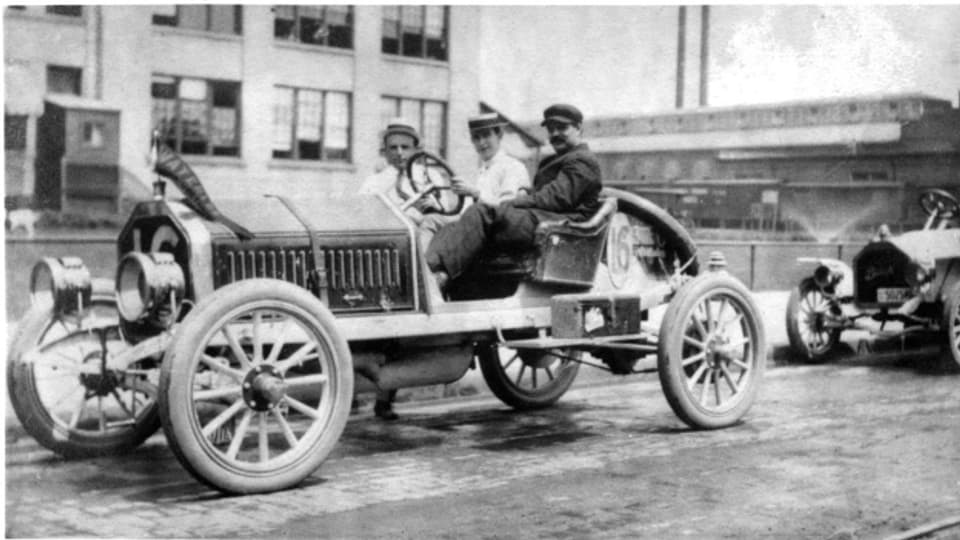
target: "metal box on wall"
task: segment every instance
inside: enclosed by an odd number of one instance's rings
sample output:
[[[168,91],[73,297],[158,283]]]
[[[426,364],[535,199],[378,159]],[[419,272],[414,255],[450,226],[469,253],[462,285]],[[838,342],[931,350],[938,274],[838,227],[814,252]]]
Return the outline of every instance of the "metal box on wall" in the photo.
[[[119,145],[120,111],[101,102],[68,95],[52,95],[45,98],[44,111],[37,124],[36,199],[42,207],[64,210],[85,211],[96,210],[116,212],[118,208],[120,189]]]

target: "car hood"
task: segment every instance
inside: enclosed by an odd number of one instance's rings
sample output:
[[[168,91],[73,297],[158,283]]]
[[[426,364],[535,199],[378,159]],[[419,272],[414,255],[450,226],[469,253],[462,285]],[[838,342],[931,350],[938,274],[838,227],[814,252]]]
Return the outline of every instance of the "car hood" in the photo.
[[[960,258],[960,229],[946,229],[942,230],[931,230],[911,231],[886,240],[914,260],[938,260],[952,258]]]
[[[296,214],[278,197],[266,196],[256,199],[218,199],[216,204],[221,212],[258,236],[267,236],[303,233],[305,228],[297,214],[309,224],[311,231],[333,233],[392,232],[408,230],[408,224],[388,202],[376,195],[353,195],[340,198],[309,198],[305,197],[287,198],[288,202],[296,209]]]

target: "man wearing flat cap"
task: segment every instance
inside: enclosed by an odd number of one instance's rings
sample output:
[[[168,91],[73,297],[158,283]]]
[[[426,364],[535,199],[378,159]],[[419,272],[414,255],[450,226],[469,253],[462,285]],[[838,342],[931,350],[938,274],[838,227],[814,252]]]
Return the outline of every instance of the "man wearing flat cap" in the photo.
[[[581,142],[583,115],[576,107],[566,104],[555,104],[544,110],[542,126],[546,129],[550,143],[556,153],[541,160],[534,178],[534,191],[496,205],[477,203],[466,210],[456,222],[442,228],[433,239],[427,251],[426,260],[442,289],[448,280],[457,278],[467,269],[487,243],[518,248],[534,246],[536,225],[543,220],[561,220],[582,221],[590,218],[600,208],[599,194],[602,188],[600,165],[585,143]]]
[[[501,147],[503,127],[506,123],[497,113],[488,113],[468,118],[468,126],[472,143],[480,159],[480,163],[475,185],[469,185],[459,178],[454,178],[452,182],[453,192],[471,197],[475,200],[493,205],[512,199],[522,191],[531,192],[531,182],[526,167],[520,161],[506,153]]]
[[[358,190],[358,194],[384,194],[398,207],[404,202],[396,192],[398,180],[402,180],[400,187],[409,196],[413,196],[412,184],[416,183],[416,187],[422,191],[428,178],[435,183],[439,182],[435,172],[429,170],[423,171],[421,164],[414,164],[414,179],[408,179],[404,170],[405,161],[419,148],[420,137],[415,127],[409,122],[400,117],[389,121],[383,133],[383,152],[388,164],[384,169],[366,178]],[[419,226],[424,222],[424,216],[421,206],[430,202],[430,198],[425,198],[406,210],[407,216]]]

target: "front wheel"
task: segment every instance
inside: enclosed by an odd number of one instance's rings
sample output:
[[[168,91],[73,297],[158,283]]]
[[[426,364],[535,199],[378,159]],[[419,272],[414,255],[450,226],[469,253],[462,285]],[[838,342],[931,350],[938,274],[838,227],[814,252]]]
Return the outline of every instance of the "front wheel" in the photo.
[[[175,335],[160,375],[160,414],[167,440],[178,459],[197,479],[217,489],[233,493],[257,493],[283,489],[301,482],[322,464],[342,434],[350,411],[354,383],[351,353],[345,340],[338,333],[334,317],[320,301],[300,287],[278,280],[254,279],[238,282],[219,289],[192,310]]]
[[[786,328],[791,349],[799,356],[815,364],[827,361],[836,350],[841,332],[841,328],[832,328],[825,326],[828,319],[841,314],[840,308],[835,301],[825,295],[811,278],[807,278],[791,291],[786,310]]]
[[[730,426],[739,421],[751,406],[758,391],[766,360],[763,328],[758,318],[758,310],[747,289],[736,279],[725,273],[708,272],[695,278],[681,287],[669,304],[663,318],[658,344],[658,370],[662,388],[669,404],[678,417],[691,427],[699,429],[712,429]]]
[[[158,370],[152,360],[132,365],[129,370],[119,371],[106,369],[106,359],[128,347],[117,332],[118,314],[111,284],[95,281],[91,302],[82,314],[57,316],[50,308],[34,305],[21,320],[8,352],[7,379],[8,393],[17,417],[26,431],[41,445],[64,457],[88,457],[120,454],[137,447],[160,427],[156,401]]]
[[[504,403],[518,410],[529,410],[545,408],[557,402],[573,383],[579,370],[579,352],[567,349],[547,350],[517,350],[498,347],[495,343],[481,344],[477,354],[482,374],[490,390]]]

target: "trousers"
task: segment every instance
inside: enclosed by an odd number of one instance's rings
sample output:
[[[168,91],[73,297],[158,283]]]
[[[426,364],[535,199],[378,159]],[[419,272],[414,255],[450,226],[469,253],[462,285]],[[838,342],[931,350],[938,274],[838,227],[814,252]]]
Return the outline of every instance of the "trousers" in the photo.
[[[539,220],[532,210],[505,205],[492,206],[485,203],[478,203],[471,206],[461,215],[460,219],[441,228],[435,235],[427,248],[426,257],[427,264],[432,271],[445,271],[452,280],[461,275],[487,246],[514,249],[534,246],[536,228]]]

